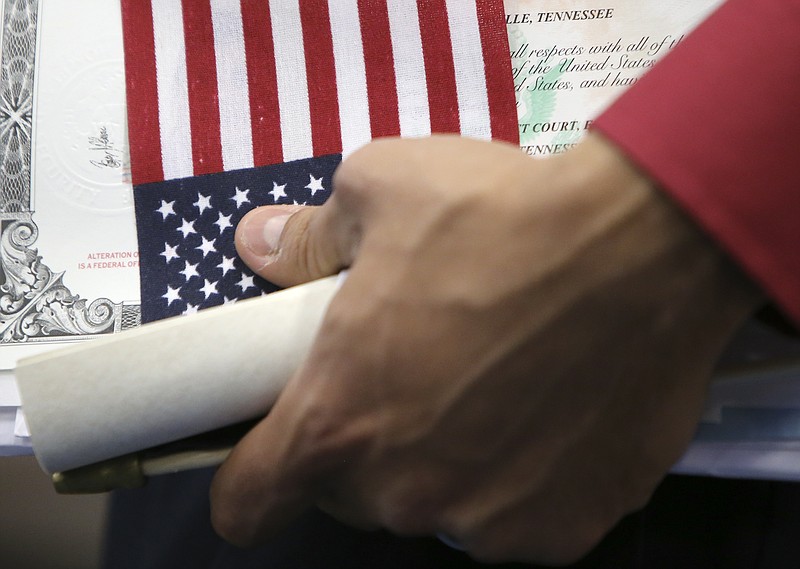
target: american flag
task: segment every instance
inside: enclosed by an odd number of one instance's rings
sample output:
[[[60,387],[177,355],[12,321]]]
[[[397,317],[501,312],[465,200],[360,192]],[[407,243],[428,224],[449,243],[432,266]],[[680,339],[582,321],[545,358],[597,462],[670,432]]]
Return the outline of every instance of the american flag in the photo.
[[[330,155],[269,166],[212,174],[137,186],[134,191],[139,241],[142,303],[142,322],[148,322],[171,316],[193,313],[201,309],[263,294],[275,290],[274,286],[251,272],[236,255],[233,238],[235,226],[243,215],[258,205],[277,204],[320,205],[329,197],[333,172],[341,160],[341,155]]]
[[[319,203],[328,195],[333,164],[372,139],[385,136],[423,137],[434,133],[459,133],[465,136],[519,142],[503,0],[122,0],[131,158],[141,255],[143,319],[147,320],[218,303],[252,292],[239,285],[223,286],[234,278],[230,269],[219,282],[201,271],[206,263],[188,269],[190,245],[175,245],[177,236],[231,259],[233,230],[215,216],[228,215],[233,226],[247,207],[270,203]],[[213,212],[192,204],[205,195],[214,207],[230,206],[237,191],[249,190],[247,205]],[[323,179],[324,188],[306,196],[288,191],[301,192],[310,179]],[[178,289],[174,268],[187,271],[185,283]],[[290,164],[292,175],[262,167]],[[270,193],[274,186],[286,185],[287,196]],[[190,286],[187,274],[202,287],[200,294]],[[323,160],[319,168],[311,158]]]

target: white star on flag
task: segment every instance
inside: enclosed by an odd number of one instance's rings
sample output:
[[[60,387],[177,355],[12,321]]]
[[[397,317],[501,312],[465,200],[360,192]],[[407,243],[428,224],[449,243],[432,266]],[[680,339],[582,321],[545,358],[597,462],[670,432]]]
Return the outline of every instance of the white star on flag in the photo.
[[[178,247],[177,245],[173,247],[166,243],[165,244],[165,250],[160,254],[166,258],[166,263],[169,263],[171,260],[181,258],[177,251]]]
[[[285,191],[287,184],[279,185],[275,182],[273,182],[273,190],[267,193],[272,195],[275,202],[277,203],[280,198],[284,197],[288,197]]]
[[[223,277],[230,271],[235,271],[235,267],[234,262],[236,261],[232,258],[227,257],[223,257],[222,262],[216,267],[222,270]]]
[[[199,209],[199,213],[202,214],[207,209],[212,209],[211,200],[211,196],[205,196],[199,193],[198,194],[198,201],[193,204],[195,206]]]
[[[221,234],[226,228],[234,227],[231,222],[232,215],[225,216],[222,212],[219,212],[218,220],[213,223],[218,226]]]
[[[161,200],[161,207],[157,211],[162,214],[164,221],[171,215],[176,215],[173,208],[175,201],[168,202],[164,200]]]
[[[179,289],[173,288],[168,285],[166,294],[163,295],[162,298],[166,298],[168,306],[172,304],[173,302],[181,300]]]
[[[217,283],[213,283],[206,279],[204,285],[200,290],[204,293],[206,300],[213,294],[217,294],[218,292],[217,287]]]
[[[244,204],[249,202],[248,194],[250,190],[248,189],[241,191],[237,186],[235,189],[235,195],[232,199],[236,204],[238,209]]]
[[[243,292],[251,288],[256,288],[255,286],[253,277],[248,275],[243,275],[240,281],[237,283]]]
[[[177,230],[183,234],[184,239],[189,235],[196,232],[194,228],[194,222],[183,219],[181,227]]]
[[[208,240],[203,235],[201,245],[195,248],[196,249],[202,251],[204,258],[215,251],[215,240]]]
[[[309,185],[304,186],[311,191],[312,196],[316,194],[317,191],[324,191],[323,181],[323,177],[317,178],[312,175],[309,175],[310,179]]]
[[[198,313],[200,307],[192,304],[187,304],[187,308],[181,313],[184,315],[189,315]]]
[[[197,269],[198,264],[192,264],[185,260],[185,267],[180,273],[184,275],[186,281],[188,282],[191,278],[195,276],[199,277],[200,276]]]

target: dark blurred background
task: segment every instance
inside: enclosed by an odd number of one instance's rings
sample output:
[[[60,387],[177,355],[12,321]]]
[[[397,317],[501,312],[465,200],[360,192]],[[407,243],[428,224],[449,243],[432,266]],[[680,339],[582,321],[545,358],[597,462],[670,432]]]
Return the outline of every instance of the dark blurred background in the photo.
[[[59,496],[52,488],[48,477],[41,471],[33,457],[15,457],[11,458],[0,458],[0,567],[7,569],[94,569],[99,566],[100,552],[106,503],[105,495],[79,496]]]

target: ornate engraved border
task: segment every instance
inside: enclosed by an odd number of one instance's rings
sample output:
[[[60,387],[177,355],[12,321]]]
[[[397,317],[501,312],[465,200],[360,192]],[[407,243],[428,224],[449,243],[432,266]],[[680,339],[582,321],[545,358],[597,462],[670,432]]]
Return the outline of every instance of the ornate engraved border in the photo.
[[[81,339],[135,327],[140,324],[140,306],[114,303],[104,298],[89,302],[70,292],[62,282],[63,272],[54,272],[42,263],[37,249],[33,248],[40,231],[32,218],[31,187],[32,133],[33,129],[36,35],[40,0],[0,0],[3,4],[0,55],[0,344],[16,344],[71,339]]]
[[[3,211],[30,211],[31,153],[34,68],[36,42],[37,0],[4,0],[2,42],[0,54],[0,201]]]

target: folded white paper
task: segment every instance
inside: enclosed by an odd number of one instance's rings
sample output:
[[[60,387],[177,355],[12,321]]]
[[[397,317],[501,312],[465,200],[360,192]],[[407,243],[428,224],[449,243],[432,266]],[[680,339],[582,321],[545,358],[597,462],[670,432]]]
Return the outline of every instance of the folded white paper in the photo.
[[[16,373],[37,456],[45,472],[68,470],[218,428],[266,413],[291,375],[305,358],[327,307],[338,286],[336,276],[253,300],[153,324],[103,339],[22,360]],[[800,360],[791,358],[799,351],[794,340],[776,353],[753,348],[742,351],[748,358],[784,362],[780,365],[733,366],[741,371],[719,375],[712,384],[703,416],[693,443],[672,471],[677,473],[800,480]],[[22,445],[14,453],[29,451],[30,440],[10,435],[0,445]],[[747,346],[758,346],[761,328],[752,328],[759,334],[745,337]],[[19,419],[6,407],[5,424],[16,418],[16,435],[21,434]],[[773,352],[778,340],[769,336],[764,344]]]
[[[207,310],[196,315],[157,322],[131,331],[20,361],[15,371],[38,462],[47,473],[68,470],[264,415],[308,352],[328,304],[339,284],[335,276],[254,299]]]

